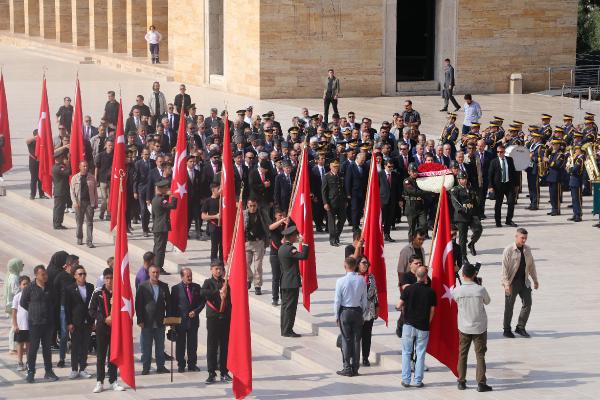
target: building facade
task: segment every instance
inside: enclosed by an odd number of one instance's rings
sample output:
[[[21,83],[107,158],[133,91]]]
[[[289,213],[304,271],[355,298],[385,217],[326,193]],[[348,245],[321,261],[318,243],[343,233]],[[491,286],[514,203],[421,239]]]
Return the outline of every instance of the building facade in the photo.
[[[155,25],[162,34],[161,61],[166,62],[177,80],[259,98],[321,97],[326,69],[334,68],[341,81],[341,96],[375,96],[436,91],[443,78],[442,61],[450,57],[456,69],[457,92],[486,93],[508,93],[510,74],[521,73],[525,92],[544,90],[548,80],[547,67],[575,65],[578,0],[187,0],[0,0],[0,22],[0,30],[72,45],[76,47],[143,58],[149,56],[144,37],[148,25]]]

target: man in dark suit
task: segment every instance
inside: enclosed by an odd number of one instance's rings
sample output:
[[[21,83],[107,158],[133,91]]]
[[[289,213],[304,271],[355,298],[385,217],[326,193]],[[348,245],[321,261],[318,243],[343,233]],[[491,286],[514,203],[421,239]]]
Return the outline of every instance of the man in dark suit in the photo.
[[[515,197],[516,189],[518,185],[517,175],[512,158],[505,156],[505,147],[501,143],[497,148],[497,155],[499,156],[491,161],[488,176],[490,187],[490,191],[495,193],[495,221],[497,227],[501,227],[501,209],[503,200],[506,195],[508,208],[505,225],[514,227],[518,226],[512,220],[514,212]]]
[[[396,217],[395,213],[397,205],[399,207],[402,190],[402,182],[398,173],[394,169],[394,162],[390,159],[385,164],[385,169],[379,172],[380,194],[380,198],[382,210],[382,215],[384,235],[385,240],[389,242],[395,242],[395,240],[391,238],[390,233]]]
[[[98,134],[98,128],[92,125],[92,121],[91,116],[87,115],[84,117],[83,130],[83,134],[84,140],[89,142],[90,139]]]
[[[303,245],[301,236],[300,238],[295,225],[291,225],[282,232],[284,236],[284,242],[279,249],[278,256],[281,266],[281,308],[281,318],[280,322],[281,328],[281,335],[285,337],[299,337],[301,336],[293,331],[297,308],[299,289],[301,285],[301,279],[299,269],[299,260],[304,260],[308,259],[309,249],[308,245]],[[300,253],[294,245],[295,241],[299,241]]]
[[[323,232],[323,221],[325,214],[322,190],[322,185],[324,181],[327,170],[325,163],[326,158],[324,153],[319,153],[316,158],[315,164],[310,171],[310,183],[313,211],[313,218],[317,232]]]
[[[150,204],[154,194],[154,186],[151,186],[150,177],[153,164],[149,157],[150,153],[148,149],[144,149],[141,153],[141,159],[136,161],[135,166],[135,178],[133,187],[134,193],[134,198],[139,201],[141,220],[144,237],[149,237],[149,224],[150,214],[146,205]]]
[[[55,162],[52,169],[52,175],[54,192],[53,225],[53,229],[66,229],[63,224],[65,209],[67,206],[70,195],[69,179],[71,172],[70,166],[66,157],[62,153],[55,156]]]
[[[191,229],[192,223],[195,223],[196,229],[196,235],[199,239],[200,231],[200,215],[201,203],[199,195],[200,189],[200,173],[195,169],[196,163],[196,157],[192,156],[188,156],[187,162],[188,188],[188,231]]]
[[[243,184],[244,189],[243,198],[243,203],[246,203],[248,196],[249,192],[248,181],[249,170],[247,166],[243,163],[243,157],[244,155],[242,151],[237,151],[234,155],[234,165],[233,165],[235,181],[235,186],[236,200],[239,200],[241,189]]]
[[[351,205],[351,222],[353,227],[353,231],[357,231],[360,227],[360,221],[364,207],[365,197],[368,179],[368,171],[365,165],[365,153],[359,153],[356,158],[355,163],[351,164],[346,172],[345,179],[345,188],[347,197],[350,201]]]
[[[485,141],[480,139],[477,143],[477,149],[474,155],[474,159],[470,161],[474,164],[475,162],[478,180],[478,191],[479,219],[485,219],[485,204],[489,183],[489,170],[491,161],[494,157],[490,151],[485,150]]]
[[[164,269],[164,262],[166,246],[168,237],[168,233],[171,229],[170,216],[170,211],[178,206],[176,197],[172,196],[169,189],[170,183],[166,178],[156,184],[157,193],[151,202],[152,208],[154,243],[153,253],[155,254],[155,260],[156,264],[159,268],[161,273],[169,275]]]
[[[210,110],[210,114],[209,116],[205,118],[205,124],[207,128],[212,128],[213,124],[217,124],[219,128],[223,125],[223,121],[218,116],[218,112],[217,108],[211,108]]]
[[[265,220],[268,220],[270,209],[273,206],[274,198],[273,194],[274,184],[269,173],[270,163],[268,160],[262,160],[259,165],[259,167],[249,172],[249,198],[256,199],[259,209]]]
[[[181,324],[176,327],[176,357],[178,365],[178,372],[184,372],[186,363],[185,357],[187,349],[187,365],[188,371],[199,371],[197,364],[197,353],[199,318],[199,314],[204,307],[204,302],[201,296],[201,290],[200,285],[192,282],[192,269],[183,267],[180,271],[181,282],[171,288],[171,315],[176,316],[181,318]]]
[[[178,131],[179,123],[179,116],[175,113],[174,112],[174,105],[171,103],[169,103],[167,108],[167,112],[161,116],[163,117],[161,118],[167,118],[168,124],[170,131],[170,132],[175,134],[175,137]]]
[[[62,303],[64,307],[67,328],[71,335],[71,366],[72,370],[69,379],[75,379],[78,377],[89,378],[93,375],[86,371],[88,351],[91,335],[93,321],[88,312],[88,308],[94,289],[94,285],[86,282],[86,271],[83,266],[77,266],[74,273],[75,282],[64,289],[62,297]]]
[[[274,206],[282,210],[286,210],[289,208],[290,202],[293,186],[293,177],[291,176],[292,170],[291,164],[287,161],[284,161],[283,166],[283,172],[277,175],[275,179],[274,194]]]
[[[135,131],[137,132],[139,127],[141,126],[141,119],[140,110],[138,109],[133,109],[130,117],[128,117],[125,123],[125,132]]]
[[[135,301],[135,307],[137,318],[137,324],[141,329],[142,357],[143,368],[142,375],[149,375],[152,356],[152,349],[153,341],[155,344],[155,351],[157,370],[158,373],[166,373],[170,372],[165,367],[164,343],[165,333],[164,318],[169,315],[171,308],[171,298],[167,284],[159,280],[160,274],[160,269],[157,265],[153,265],[148,268],[149,275],[149,279],[141,284],[137,289]]]
[[[184,109],[184,115],[186,115],[188,111],[189,107],[192,103],[190,95],[186,94],[186,86],[182,83],[179,88],[179,94],[176,95],[174,99],[174,107],[177,114],[181,113],[182,105]]]
[[[453,95],[453,90],[455,86],[454,68],[451,64],[448,58],[444,60],[444,80],[442,92],[442,96],[444,99],[444,107],[440,111],[444,112],[448,110],[448,104],[450,100],[456,109],[453,111],[457,111],[461,108],[456,100]]]

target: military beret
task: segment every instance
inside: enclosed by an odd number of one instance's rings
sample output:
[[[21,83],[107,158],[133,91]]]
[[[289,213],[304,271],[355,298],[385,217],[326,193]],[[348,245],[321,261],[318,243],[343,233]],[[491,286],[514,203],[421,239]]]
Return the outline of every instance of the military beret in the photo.
[[[595,116],[595,114],[588,112],[585,113],[585,118],[588,118],[593,120]]]
[[[411,162],[408,167],[409,171],[418,171],[418,165],[416,163],[412,162]]]
[[[513,123],[520,125],[518,126],[523,126],[524,124],[524,122],[517,120],[513,120]]]
[[[282,234],[285,236],[289,236],[294,234],[298,232],[297,227],[294,225],[290,225],[282,231]]]
[[[528,128],[529,131],[531,132],[535,131],[539,131],[540,127],[536,125],[529,125]]]
[[[540,133],[536,131],[532,132],[531,135],[532,137],[536,137],[540,138],[544,136]]]
[[[459,171],[457,175],[457,178],[460,179],[466,179],[468,178],[466,173],[462,171]]]
[[[585,123],[594,123],[594,119],[592,118],[586,117],[584,120]]]
[[[448,117],[452,118],[456,118],[457,114],[454,112],[448,112]]]
[[[169,180],[165,179],[161,180],[156,183],[156,187],[159,188],[164,188],[169,186],[170,184]]]
[[[315,114],[309,117],[311,119],[318,119],[319,117],[319,115],[317,114]]]
[[[559,139],[553,139],[551,142],[552,145],[556,144],[560,145],[563,144],[563,141]]]
[[[574,131],[573,136],[576,137],[583,137],[583,133],[579,131]]]
[[[265,119],[271,119],[271,115],[268,113],[264,113],[266,114],[262,114],[262,117]]]
[[[196,109],[195,103],[193,103],[189,105],[189,109]]]

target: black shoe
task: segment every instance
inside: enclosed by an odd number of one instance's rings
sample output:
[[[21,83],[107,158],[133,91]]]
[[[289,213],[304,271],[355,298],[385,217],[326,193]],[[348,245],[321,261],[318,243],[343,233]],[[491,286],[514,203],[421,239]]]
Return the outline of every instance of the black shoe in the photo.
[[[513,227],[517,227],[518,225],[512,221],[507,221],[506,220],[505,225]]]
[[[580,217],[576,217],[576,218],[572,220],[575,222],[582,222],[582,218]]]
[[[200,371],[200,368],[194,365],[195,366],[188,366],[187,370],[190,372],[196,372]]]
[[[166,361],[170,361],[174,359],[173,357],[165,352],[164,351],[164,356]]]
[[[163,366],[164,367],[157,368],[156,372],[159,374],[160,374],[170,373],[170,370]]]
[[[480,221],[481,220],[487,219],[487,216],[484,214],[483,213],[480,217]]]
[[[41,199],[49,199],[49,197],[45,195],[42,195],[38,198]]]
[[[458,107],[456,108],[455,108],[454,112],[457,112],[461,110],[461,109],[462,108]]]
[[[88,243],[87,246],[89,248],[95,248],[96,246],[92,243]]]
[[[535,206],[531,206],[529,209],[529,210],[534,211],[540,210],[539,209],[539,207]]]
[[[56,367],[59,368],[64,368],[65,366],[65,361],[63,360],[59,360],[59,363],[58,361]]]
[[[221,382],[225,383],[227,382],[231,382],[232,380],[231,376],[227,373],[225,374],[221,374]]]
[[[475,243],[474,242],[470,242],[468,245],[468,250],[469,248],[470,253],[472,256],[476,256],[477,254],[475,247]]]
[[[248,281],[248,285],[247,286],[249,291],[251,288],[251,286],[252,282],[250,281]]]
[[[65,226],[61,224],[61,225],[56,226],[54,229],[59,230],[65,230],[68,228],[66,227]]]
[[[296,338],[301,337],[301,335],[296,333],[293,331],[290,332],[285,334],[282,336],[287,337]]]
[[[104,214],[100,214],[99,216],[99,220],[102,220],[100,221],[104,220]]]
[[[369,358],[365,358],[364,360],[363,358],[362,365],[366,367],[370,367],[370,365],[371,365],[369,360],[367,359]]]
[[[277,299],[273,299],[272,304],[272,305],[276,307],[277,306],[279,306],[279,300]]]
[[[338,247],[339,245],[339,243],[335,241],[332,241],[331,240],[330,245],[334,247]]]
[[[526,207],[523,209],[530,210],[532,209],[532,205],[530,205]]]
[[[389,242],[394,242],[396,241],[392,238],[391,237],[388,233],[385,237],[385,240]]]
[[[515,329],[515,333],[519,334],[521,336],[526,338],[530,338],[530,334],[528,334],[526,330],[523,328],[518,327],[516,328]]]
[[[83,245],[83,240],[82,239],[78,239],[77,242],[78,245]]]
[[[594,227],[600,228],[600,222],[598,223],[597,223],[591,226]]]
[[[457,386],[458,390],[466,390],[467,386],[466,387],[466,382],[462,381],[458,381],[458,382]]]
[[[53,371],[49,371],[45,373],[44,378],[47,381],[54,382],[59,380],[59,379],[55,374]]]
[[[161,268],[160,273],[162,275],[169,275],[172,273],[167,272],[164,268]]]
[[[141,375],[149,375],[149,370],[144,369],[144,371],[143,369]]]
[[[143,237],[149,237],[150,236],[148,231],[144,231],[143,233]]]
[[[490,386],[484,383],[479,383],[477,389],[478,392],[488,392],[493,390],[494,389]]]
[[[350,373],[353,374],[350,376],[360,376],[360,372],[359,374],[358,370],[354,370]]]
[[[184,373],[185,371],[185,367],[178,367],[178,373]]]
[[[578,217],[573,216],[567,219],[569,221],[573,221]]]
[[[216,374],[209,374],[208,378],[206,379],[205,384],[209,385],[210,384],[214,384],[216,381]]]
[[[513,331],[507,330],[506,329],[503,333],[503,336],[507,338],[515,338],[515,335],[511,332]]]
[[[350,370],[346,369],[341,369],[343,370],[336,371],[336,375],[337,374],[341,376],[351,377],[352,376],[352,372]]]
[[[340,242],[339,237],[335,239],[335,243],[338,245],[340,245]]]
[[[502,227],[502,224],[497,222],[496,225],[496,227]]]
[[[261,287],[255,287],[255,295],[262,295],[262,292]]]
[[[323,231],[322,227],[317,227],[316,230],[317,233],[323,233]]]
[[[401,382],[401,385],[406,388],[409,388],[410,386],[410,384],[409,383]]]
[[[425,386],[424,383],[420,382],[422,383],[420,383],[414,386],[417,388],[423,388]]]
[[[447,112],[448,111],[447,108],[444,108],[440,109],[440,112]]]
[[[554,216],[558,215],[558,213],[554,212],[548,212],[547,215]]]
[[[34,383],[34,373],[32,372],[27,372],[26,378],[26,382],[29,383]]]

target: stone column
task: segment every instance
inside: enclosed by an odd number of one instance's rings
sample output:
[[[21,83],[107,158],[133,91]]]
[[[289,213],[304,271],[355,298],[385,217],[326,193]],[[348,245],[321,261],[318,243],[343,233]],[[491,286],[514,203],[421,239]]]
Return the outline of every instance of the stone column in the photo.
[[[56,0],[39,0],[40,29],[40,36],[45,39],[56,39],[55,1]]]
[[[90,42],[89,29],[90,31],[89,22],[90,24],[89,11],[89,0],[71,0],[72,30],[73,44],[76,46],[89,46]]]
[[[129,56],[138,57],[144,57],[148,56],[148,47],[144,38],[146,31],[147,14],[146,11],[146,0],[126,0],[126,15],[127,37],[127,52]]]
[[[62,43],[72,43],[72,15],[71,0],[55,0],[55,8],[56,40]]]
[[[127,53],[127,47],[126,8],[126,0],[107,0],[107,33],[108,51],[115,53]]]
[[[107,5],[105,1],[89,0],[89,9],[90,49],[94,50],[97,49],[108,49],[108,34],[107,11]]]
[[[9,10],[4,12],[0,13],[0,30],[9,30],[10,28],[10,10],[9,0],[0,0],[0,10]]]
[[[40,36],[40,27],[39,4],[39,0],[24,0],[24,24],[25,34],[29,36]]]
[[[25,33],[24,8],[24,0],[9,0],[9,8],[10,20],[9,22],[10,32],[15,33]]]
[[[168,26],[168,2],[163,0],[146,0],[147,14],[146,28],[153,24],[155,26],[157,31],[161,33],[162,37],[159,48],[160,52],[160,62],[166,61],[169,59],[168,55],[169,51],[168,34],[169,33]]]

